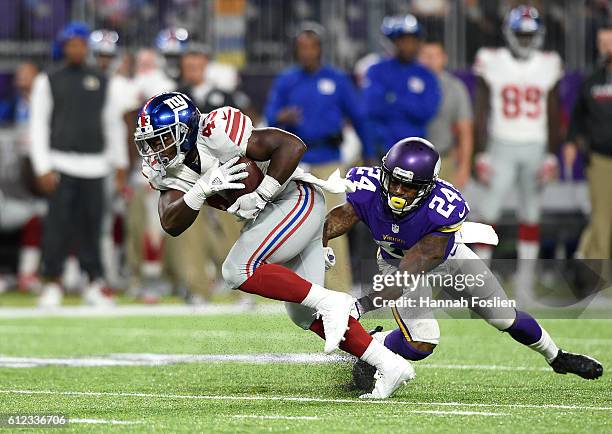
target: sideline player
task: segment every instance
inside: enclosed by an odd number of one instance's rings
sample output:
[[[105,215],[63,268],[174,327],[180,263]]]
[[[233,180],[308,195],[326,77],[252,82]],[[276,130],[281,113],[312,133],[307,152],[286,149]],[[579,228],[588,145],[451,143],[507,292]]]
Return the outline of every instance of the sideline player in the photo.
[[[194,222],[200,209],[210,197],[225,190],[245,188],[240,181],[247,176],[244,163],[236,164],[241,155],[265,164],[258,165],[266,176],[255,191],[241,196],[226,210],[246,222],[240,236],[230,251],[222,267],[223,278],[230,287],[272,299],[285,301],[289,316],[300,328],[309,329],[325,339],[325,351],[329,353],[338,347],[375,366],[381,374],[372,393],[364,394],[363,398],[386,398],[416,374],[408,361],[395,354],[369,335],[350,313],[356,300],[347,294],[328,290],[321,286],[324,278],[324,259],[321,239],[326,209],[322,189],[343,193],[352,184],[338,178],[322,181],[296,168],[305,150],[305,145],[297,136],[275,128],[253,129],[251,120],[236,108],[223,107],[203,116],[186,95],[176,92],[159,94],[148,100],[139,113],[135,135],[135,141],[143,160],[143,172],[154,189],[160,190],[159,212],[162,228],[172,236],[178,236]]]
[[[449,276],[481,276],[480,280],[475,279],[461,287],[457,285],[441,287],[452,297],[457,299],[477,297],[481,300],[496,300],[501,307],[484,307],[473,305],[472,310],[497,329],[506,332],[515,340],[542,354],[555,372],[576,374],[589,380],[602,376],[603,368],[599,362],[586,356],[564,352],[558,348],[547,332],[527,313],[504,306],[508,300],[504,290],[485,264],[461,239],[460,231],[470,209],[458,190],[444,180],[439,179],[440,157],[434,146],[425,139],[412,137],[400,141],[393,146],[382,160],[381,167],[357,167],[350,170],[347,177],[355,183],[356,191],[347,194],[347,202],[331,211],[326,218],[323,243],[346,232],[360,220],[366,224],[379,247],[378,262],[381,274],[392,274],[399,271],[414,275],[431,272]],[[386,346],[408,360],[421,360],[430,355],[439,342],[440,330],[431,310],[407,307],[400,309],[393,307],[392,312],[399,328],[389,332],[373,334]],[[390,288],[361,297],[357,303],[358,312],[362,314],[380,307],[375,298],[398,299],[407,288]],[[370,388],[375,369],[358,360],[354,372],[356,384],[365,389]],[[413,292],[406,297],[416,300],[426,298],[431,299],[431,288],[409,288]]]
[[[561,107],[559,93],[559,81],[562,76],[562,60],[556,52],[545,52],[540,50],[544,40],[544,28],[536,9],[529,6],[520,6],[511,10],[505,20],[503,31],[508,47],[496,48],[481,48],[477,53],[474,68],[477,78],[475,105],[475,150],[481,153],[476,156],[476,170],[479,180],[488,187],[482,202],[485,206],[478,210],[484,222],[494,225],[499,220],[504,202],[513,186],[517,185],[520,204],[517,210],[519,223],[517,251],[518,265],[515,288],[515,297],[532,298],[535,261],[539,256],[540,223],[540,187],[553,178],[557,170],[557,162],[554,152],[560,141],[560,129]],[[489,260],[492,255],[492,247],[482,246],[476,250],[482,259]]]

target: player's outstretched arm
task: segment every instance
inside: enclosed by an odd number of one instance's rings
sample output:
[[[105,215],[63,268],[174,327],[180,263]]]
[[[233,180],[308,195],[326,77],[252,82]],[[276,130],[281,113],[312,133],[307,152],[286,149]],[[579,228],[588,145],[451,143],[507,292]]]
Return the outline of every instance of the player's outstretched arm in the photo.
[[[195,220],[200,210],[195,210],[189,207],[183,199],[184,193],[177,190],[166,190],[161,192],[158,204],[158,209],[161,225],[165,232],[172,236],[176,237],[186,230]]]
[[[404,273],[415,274],[425,273],[432,270],[443,262],[445,258],[445,254],[449,241],[449,236],[434,234],[429,234],[423,238],[406,252],[399,265],[399,270]],[[386,287],[382,290],[371,293],[363,297],[358,300],[360,313],[362,314],[376,309],[381,306],[381,300],[388,301],[398,299],[403,293],[403,288],[395,287]]]
[[[328,241],[332,239],[340,236],[348,232],[360,219],[352,205],[348,202],[345,203],[334,208],[327,214],[324,226],[322,241],[324,247],[328,246]]]
[[[296,136],[283,130],[275,128],[263,128],[254,130],[248,142],[246,150],[246,156],[257,161],[266,161],[270,160],[266,175],[275,179],[279,184],[283,184],[293,174],[306,150],[306,146],[303,141]]]

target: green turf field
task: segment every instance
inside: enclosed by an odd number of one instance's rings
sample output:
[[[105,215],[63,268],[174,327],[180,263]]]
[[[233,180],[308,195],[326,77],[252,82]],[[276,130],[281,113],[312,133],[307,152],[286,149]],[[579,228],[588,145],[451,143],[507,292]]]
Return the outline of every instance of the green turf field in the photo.
[[[612,380],[606,371],[602,379],[589,382],[576,377],[554,374],[539,355],[527,349],[478,320],[441,320],[442,342],[434,355],[416,365],[417,377],[389,400],[362,402],[350,387],[350,364],[340,361],[319,363],[294,360],[288,353],[322,353],[323,343],[319,339],[295,328],[283,314],[243,314],[235,315],[0,319],[0,380],[0,414],[62,414],[76,421],[58,432],[96,432],[100,431],[155,432],[392,432],[612,432]],[[592,354],[608,368],[612,363],[612,320],[547,320],[543,323],[562,348]],[[243,361],[191,359],[182,364],[180,355],[242,355]],[[284,354],[289,360],[256,363],[261,354]],[[365,320],[366,327],[382,321]]]

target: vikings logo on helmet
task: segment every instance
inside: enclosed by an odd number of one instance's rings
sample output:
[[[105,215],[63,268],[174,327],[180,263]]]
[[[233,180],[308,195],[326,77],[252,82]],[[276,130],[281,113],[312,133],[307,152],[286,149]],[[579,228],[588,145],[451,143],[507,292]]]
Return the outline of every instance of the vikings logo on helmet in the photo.
[[[382,160],[381,191],[383,198],[395,216],[402,216],[418,208],[432,191],[439,172],[441,163],[439,154],[433,145],[427,140],[417,137],[411,137],[402,140],[393,145]],[[390,192],[390,183],[399,183],[411,189],[416,189],[416,194],[410,203],[407,199]]]

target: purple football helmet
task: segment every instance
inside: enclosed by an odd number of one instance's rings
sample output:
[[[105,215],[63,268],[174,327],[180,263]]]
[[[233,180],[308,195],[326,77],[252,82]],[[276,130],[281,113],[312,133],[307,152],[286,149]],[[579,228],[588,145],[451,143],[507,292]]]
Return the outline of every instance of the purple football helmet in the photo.
[[[394,144],[382,159],[381,190],[383,197],[392,212],[396,215],[401,216],[418,208],[433,189],[440,170],[441,160],[438,152],[430,142],[422,138],[416,137],[409,137]],[[392,182],[401,184],[416,191],[416,195],[411,202],[392,194],[389,190]]]

